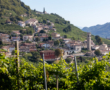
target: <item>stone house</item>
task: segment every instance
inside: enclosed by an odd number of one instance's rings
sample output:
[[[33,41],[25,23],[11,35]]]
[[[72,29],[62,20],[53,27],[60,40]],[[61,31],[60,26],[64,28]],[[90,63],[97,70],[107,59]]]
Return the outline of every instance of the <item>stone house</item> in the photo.
[[[35,25],[39,22],[37,21],[39,20],[32,18],[30,20],[29,18],[26,22],[25,20],[25,24],[29,24],[30,26]]]
[[[11,40],[14,41],[20,41],[20,37],[11,37]]]
[[[31,35],[24,35],[23,37],[23,41],[28,41],[26,40],[30,41],[33,41],[33,36]]]
[[[18,25],[24,28],[26,24],[24,24],[26,23],[22,21],[18,21]]]
[[[3,44],[11,44],[11,42],[9,38],[10,36],[7,34],[0,33],[0,40],[1,40]]]

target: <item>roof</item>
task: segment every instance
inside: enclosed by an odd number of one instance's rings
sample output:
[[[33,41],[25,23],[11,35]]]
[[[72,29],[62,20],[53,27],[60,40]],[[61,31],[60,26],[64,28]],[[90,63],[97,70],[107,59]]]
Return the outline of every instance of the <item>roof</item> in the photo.
[[[46,43],[41,43],[38,45],[42,45]]]
[[[24,24],[26,22],[20,21],[17,22],[20,23]]]
[[[29,19],[25,22],[34,22],[39,20],[32,18],[30,19]]]
[[[42,53],[52,53],[53,52],[54,53],[56,51],[48,50],[39,51]]]
[[[2,37],[10,36],[8,34],[1,34]]]
[[[25,35],[22,37],[34,37],[31,35]]]
[[[41,38],[47,38],[49,36],[38,36]]]
[[[30,43],[24,43],[24,45],[31,46],[31,45],[34,46],[36,44]]]

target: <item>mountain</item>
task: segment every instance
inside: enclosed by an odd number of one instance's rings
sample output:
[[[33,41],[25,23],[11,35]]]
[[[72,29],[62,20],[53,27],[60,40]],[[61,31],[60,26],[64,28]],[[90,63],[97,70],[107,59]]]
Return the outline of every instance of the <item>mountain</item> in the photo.
[[[93,26],[89,27],[84,27],[82,30],[86,32],[90,32],[94,35],[99,35],[100,37],[107,38],[105,37],[110,38],[110,23],[105,23],[107,24]]]

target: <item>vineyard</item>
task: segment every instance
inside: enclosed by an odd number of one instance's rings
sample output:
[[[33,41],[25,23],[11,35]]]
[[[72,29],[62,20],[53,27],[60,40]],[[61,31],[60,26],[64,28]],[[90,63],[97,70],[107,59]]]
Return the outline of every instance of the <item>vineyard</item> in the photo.
[[[69,64],[64,61],[66,60],[60,59],[62,60],[58,60],[51,64],[49,64],[45,62],[46,76],[47,86],[48,90],[57,90],[56,88],[56,84],[58,84],[58,90],[109,90],[110,88],[110,74],[109,69],[108,71],[110,65],[108,61],[110,58],[110,54],[109,54],[105,56],[104,56],[102,60],[100,61],[99,62],[97,58],[94,58],[91,60],[85,65],[83,65],[77,66],[78,72],[78,80],[76,74],[75,67],[74,63]],[[24,60],[20,60],[19,74],[18,72],[17,74],[16,67],[15,58],[7,58],[3,55],[0,55],[0,90],[45,90],[44,78],[43,65],[43,60],[40,61],[38,66],[34,66],[34,65],[29,63]],[[19,81],[19,86],[18,84]],[[19,80],[18,78],[19,76]]]

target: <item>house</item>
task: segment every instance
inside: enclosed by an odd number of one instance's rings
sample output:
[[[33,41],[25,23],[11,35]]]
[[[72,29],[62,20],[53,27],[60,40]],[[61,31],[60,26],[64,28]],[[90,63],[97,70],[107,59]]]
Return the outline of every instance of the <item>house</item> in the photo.
[[[42,40],[43,42],[43,40],[48,38],[48,36],[39,36],[41,42]]]
[[[43,50],[45,51],[40,51],[41,58],[42,56],[43,58],[43,53],[44,55],[45,62],[46,61],[54,61],[55,59],[55,51],[49,50]]]
[[[1,40],[3,44],[11,44],[11,42],[9,38],[10,36],[7,34],[0,33],[0,40]]]
[[[108,46],[107,45],[107,44],[102,43],[104,44],[100,45],[99,50],[109,50]]]
[[[47,43],[50,44],[51,47],[54,46],[54,41],[50,40],[48,40]]]
[[[44,29],[48,30],[49,28],[50,27],[46,25],[42,27],[44,28],[42,29]]]
[[[11,35],[15,35],[16,36],[17,35],[18,37],[21,33],[18,31],[12,31]]]
[[[60,34],[56,33],[52,33],[51,36],[54,37],[60,37]]]
[[[30,45],[32,46],[28,45],[30,46],[26,45],[27,46],[23,45],[25,46],[20,46],[19,50],[21,51],[19,52],[24,52],[28,53],[29,52],[33,52],[37,51],[36,46],[34,46]]]
[[[43,28],[42,26],[40,26],[36,27],[36,30],[34,31],[39,32],[44,29]]]
[[[40,42],[39,47],[50,48],[52,46],[50,44],[46,43],[41,43]]]
[[[33,36],[31,35],[24,35],[23,37],[23,41],[28,41],[26,40],[30,41],[33,41]]]
[[[74,50],[74,54],[75,53],[81,52],[81,48],[82,48],[81,44],[76,43],[76,41],[71,41],[67,43],[66,42],[66,46],[70,49]]]
[[[6,20],[6,24],[12,24],[12,21],[8,20]]]
[[[67,43],[71,41],[71,39],[67,38],[63,38],[64,43]]]
[[[51,24],[54,28],[54,23],[52,22],[51,23]]]
[[[95,50],[99,49],[100,46],[99,45],[96,45],[91,47],[94,51]]]
[[[36,52],[37,50],[35,45],[34,47],[30,47],[29,50],[31,52]]]
[[[22,17],[27,17],[27,14],[25,13],[20,15]]]
[[[26,23],[22,21],[18,21],[18,25],[24,28],[26,24],[24,24]]]
[[[24,43],[23,46],[28,46],[28,47],[32,46],[33,47],[37,45],[33,43]]]
[[[21,52],[25,52],[26,53],[30,52],[29,49],[29,47],[25,46],[20,46],[19,51]]]
[[[104,55],[109,54],[110,50],[100,50],[101,54]]]
[[[25,24],[29,24],[30,26],[35,25],[38,23],[38,20],[37,20],[33,18],[30,19],[29,18],[26,22],[25,20]]]
[[[52,39],[56,40],[61,39],[60,34],[56,33],[52,33],[52,35],[51,33]]]
[[[64,53],[64,55],[72,54],[74,51],[75,50],[69,49],[63,49]]]
[[[21,45],[20,48],[20,52],[24,52],[28,53],[29,52],[37,51],[36,46],[36,44],[32,43],[25,43]]]
[[[7,45],[9,46],[3,46],[2,49],[6,50],[8,52],[12,53],[13,50],[15,50],[15,46],[11,45]]]
[[[14,41],[20,41],[20,37],[11,37],[11,40]]]

